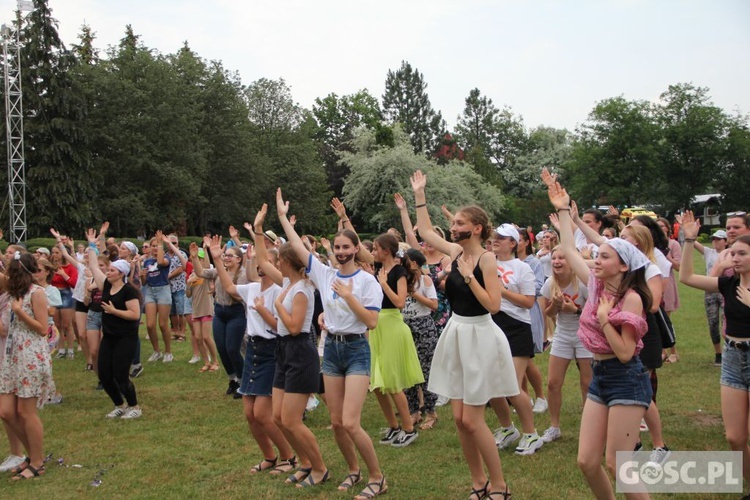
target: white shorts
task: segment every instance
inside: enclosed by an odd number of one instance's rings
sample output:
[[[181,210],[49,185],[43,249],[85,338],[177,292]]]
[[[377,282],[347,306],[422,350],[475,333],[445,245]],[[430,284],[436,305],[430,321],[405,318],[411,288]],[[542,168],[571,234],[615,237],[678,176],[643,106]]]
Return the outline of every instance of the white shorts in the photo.
[[[554,335],[550,355],[569,360],[587,358],[593,358],[593,354],[584,347],[577,335],[572,335],[556,331]]]

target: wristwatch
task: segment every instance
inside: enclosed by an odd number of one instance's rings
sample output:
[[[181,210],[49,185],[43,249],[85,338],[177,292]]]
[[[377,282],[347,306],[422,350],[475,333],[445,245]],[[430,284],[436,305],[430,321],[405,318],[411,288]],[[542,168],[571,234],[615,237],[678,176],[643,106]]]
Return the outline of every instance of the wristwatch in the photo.
[[[473,274],[469,274],[471,275],[464,276],[464,281],[467,285],[470,284],[471,280],[474,278]]]

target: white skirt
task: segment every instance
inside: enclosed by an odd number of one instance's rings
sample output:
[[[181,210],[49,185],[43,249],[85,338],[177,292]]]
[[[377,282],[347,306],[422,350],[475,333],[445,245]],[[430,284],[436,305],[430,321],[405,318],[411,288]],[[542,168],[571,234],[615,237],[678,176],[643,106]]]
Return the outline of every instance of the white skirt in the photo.
[[[504,333],[492,320],[489,314],[473,317],[458,316],[454,313],[446,325],[437,343],[432,362],[428,387],[429,391],[449,398],[463,400],[464,404],[475,406],[485,405],[491,398],[516,396],[520,393],[508,341]]]

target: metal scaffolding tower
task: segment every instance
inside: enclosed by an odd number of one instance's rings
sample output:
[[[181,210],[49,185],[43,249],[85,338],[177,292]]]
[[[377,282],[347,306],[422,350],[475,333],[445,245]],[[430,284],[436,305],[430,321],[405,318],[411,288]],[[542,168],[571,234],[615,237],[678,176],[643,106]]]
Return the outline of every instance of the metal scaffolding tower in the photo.
[[[17,24],[13,26],[2,25],[1,31],[3,42],[3,61],[5,86],[6,130],[8,170],[8,193],[10,224],[8,239],[10,243],[25,242],[27,235],[26,212],[26,193],[24,147],[22,91],[20,50],[21,46],[19,36],[22,12],[33,10],[33,4],[28,1],[18,0]]]

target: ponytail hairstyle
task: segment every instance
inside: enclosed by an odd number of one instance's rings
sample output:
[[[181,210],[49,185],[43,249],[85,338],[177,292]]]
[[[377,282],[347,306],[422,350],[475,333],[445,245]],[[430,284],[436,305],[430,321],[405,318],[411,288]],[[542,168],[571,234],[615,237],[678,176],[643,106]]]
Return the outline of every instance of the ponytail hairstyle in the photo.
[[[293,269],[301,275],[303,279],[307,279],[306,270],[306,265],[292,247],[292,245],[288,242],[281,245],[278,250],[278,257],[285,260]]]
[[[533,247],[527,229],[518,229],[519,235],[521,237],[521,241],[518,246],[519,248],[523,245],[526,251],[526,255],[534,255]]]
[[[646,215],[637,215],[634,219],[647,228],[651,233],[654,245],[654,247],[660,251],[666,256],[669,251],[669,242],[667,237],[654,219]]]
[[[407,267],[408,274],[407,283],[412,281],[415,283],[413,291],[418,287],[422,279],[422,275],[421,268],[426,265],[426,258],[420,250],[412,248],[406,251],[408,258],[417,265],[417,269],[413,269],[411,265]]]

